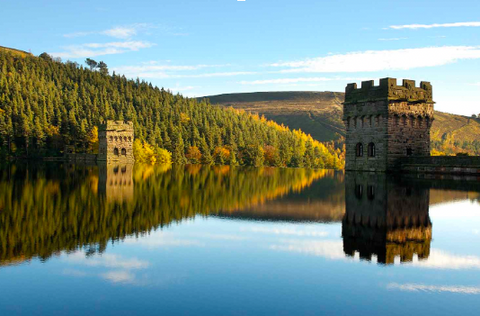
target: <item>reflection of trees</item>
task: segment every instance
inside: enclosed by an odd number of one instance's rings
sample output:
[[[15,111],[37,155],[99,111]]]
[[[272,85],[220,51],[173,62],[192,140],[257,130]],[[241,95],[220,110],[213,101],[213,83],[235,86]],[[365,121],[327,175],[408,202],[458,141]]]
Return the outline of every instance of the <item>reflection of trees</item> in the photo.
[[[240,210],[222,211],[217,214],[225,218],[233,218],[275,221],[312,222],[340,222],[345,212],[344,177],[344,173],[331,170],[324,170],[321,174],[321,181],[316,181],[299,192],[294,192],[284,196],[250,208],[244,208]]]
[[[302,169],[255,168],[238,169],[222,166],[209,168],[196,166],[176,167],[148,166],[136,165],[131,169],[126,166],[102,166],[98,167],[43,165],[29,168],[12,166],[1,170],[0,177],[0,265],[37,257],[45,259],[64,250],[72,251],[84,246],[89,246],[88,253],[104,250],[109,240],[117,241],[131,235],[140,235],[168,224],[199,215],[206,215],[224,210],[233,210],[253,206],[294,191],[299,191],[311,184],[313,180],[322,176],[324,172]],[[128,187],[130,178],[134,187]]]
[[[372,255],[376,255],[378,263],[389,264],[394,263],[394,257],[399,256],[402,262],[412,261],[414,253],[421,259],[428,258],[430,250],[431,232],[431,224],[429,216],[429,189],[424,187],[412,185],[402,186],[390,179],[385,174],[365,173],[347,173],[345,185],[346,191],[346,211],[342,225],[342,233],[344,244],[344,251],[346,255],[353,256],[355,252],[359,253],[361,259],[371,260]]]

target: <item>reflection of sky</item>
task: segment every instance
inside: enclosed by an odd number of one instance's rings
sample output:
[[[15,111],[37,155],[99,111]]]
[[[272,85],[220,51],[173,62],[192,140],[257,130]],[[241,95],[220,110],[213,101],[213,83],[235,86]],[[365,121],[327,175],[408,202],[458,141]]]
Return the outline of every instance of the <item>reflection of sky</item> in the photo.
[[[41,314],[52,314],[61,309],[63,302],[70,302],[78,313],[101,314],[135,313],[213,315],[245,314],[252,315],[350,314],[354,311],[359,314],[419,315],[429,313],[433,315],[474,314],[480,303],[475,297],[480,291],[480,235],[476,229],[480,228],[480,206],[465,201],[431,207],[430,213],[434,233],[428,260],[384,266],[344,256],[341,234],[341,223],[325,224],[230,220],[200,216],[143,236],[126,238],[123,242],[108,246],[105,253],[86,257],[83,250],[50,259],[44,265],[35,260],[28,265],[0,269],[0,304],[11,304],[10,312],[14,313],[16,303],[24,314],[35,314],[41,304]]]

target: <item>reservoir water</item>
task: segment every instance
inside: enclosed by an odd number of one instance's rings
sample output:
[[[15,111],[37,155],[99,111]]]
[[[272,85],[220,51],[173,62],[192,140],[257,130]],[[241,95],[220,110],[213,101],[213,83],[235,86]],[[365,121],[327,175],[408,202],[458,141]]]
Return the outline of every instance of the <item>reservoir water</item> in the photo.
[[[89,166],[50,163],[35,165],[8,165],[0,169],[0,315],[353,315],[477,315],[480,308],[480,180],[474,178],[454,179],[432,179],[414,176],[399,178],[378,174],[347,173],[324,170],[185,166],[113,165]]]

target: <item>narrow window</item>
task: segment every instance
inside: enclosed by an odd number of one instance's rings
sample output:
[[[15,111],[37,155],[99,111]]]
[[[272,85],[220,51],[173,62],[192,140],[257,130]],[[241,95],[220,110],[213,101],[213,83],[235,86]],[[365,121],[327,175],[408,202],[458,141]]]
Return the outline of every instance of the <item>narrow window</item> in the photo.
[[[363,194],[363,186],[359,184],[355,186],[355,196],[358,198],[356,199],[361,199]]]
[[[114,155],[118,156],[119,155],[119,151],[118,148],[114,148]]]
[[[359,157],[363,157],[363,144],[361,143],[357,143],[356,148],[356,156]]]
[[[369,200],[373,200],[375,196],[375,187],[372,185],[368,185],[367,190],[367,197]]]
[[[371,157],[375,157],[376,152],[375,151],[375,145],[372,141],[370,144],[369,142],[368,149],[368,156]]]
[[[122,148],[121,150],[121,154],[124,156],[126,156],[126,152],[127,153],[125,148]]]

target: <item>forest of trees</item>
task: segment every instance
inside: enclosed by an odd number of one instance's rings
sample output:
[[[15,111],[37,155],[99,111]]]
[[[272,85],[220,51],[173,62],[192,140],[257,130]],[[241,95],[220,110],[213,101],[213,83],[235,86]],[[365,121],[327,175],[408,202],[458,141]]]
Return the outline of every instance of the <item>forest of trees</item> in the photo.
[[[135,132],[137,153],[145,160],[155,161],[159,155],[161,161],[170,160],[177,164],[194,163],[232,165],[328,168],[342,169],[344,164],[344,151],[335,148],[333,144],[322,144],[300,130],[292,130],[261,117],[241,111],[213,106],[206,100],[200,102],[171,93],[140,80],[128,80],[123,76],[108,73],[107,64],[88,59],[88,69],[74,62],[61,62],[44,53],[38,57],[21,55],[0,49],[0,156],[21,157],[59,156],[66,152],[95,152],[98,140],[96,126],[108,119],[133,121]]]

